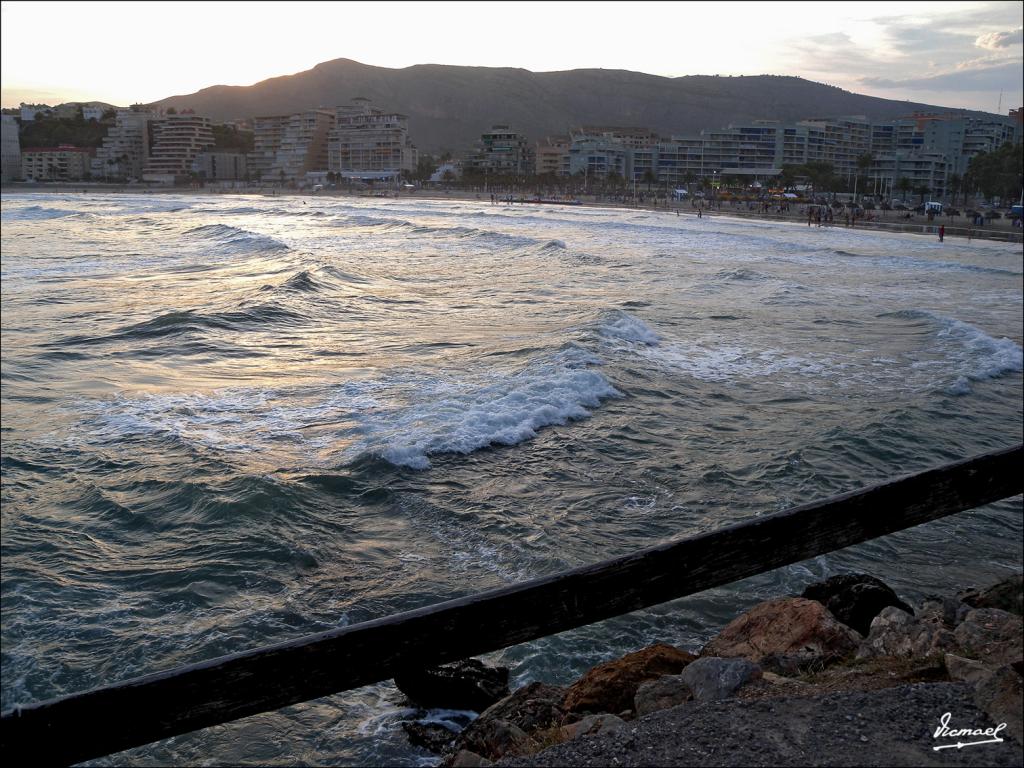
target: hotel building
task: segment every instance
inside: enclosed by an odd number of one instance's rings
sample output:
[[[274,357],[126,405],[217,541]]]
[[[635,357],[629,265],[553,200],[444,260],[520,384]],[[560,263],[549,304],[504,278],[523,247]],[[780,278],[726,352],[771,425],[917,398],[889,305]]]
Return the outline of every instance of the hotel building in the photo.
[[[193,170],[194,161],[200,153],[215,146],[210,118],[186,112],[179,114],[169,114],[152,122],[152,140],[150,153],[144,168],[143,180],[171,184],[179,183],[188,177]]]
[[[398,113],[387,113],[371,106],[370,100],[356,97],[351,104],[337,107],[328,142],[328,169],[346,178],[373,179],[379,180],[396,179],[415,170],[417,163],[417,150],[408,137],[408,117]]]
[[[121,110],[116,113],[115,123],[109,130],[92,161],[92,179],[97,180],[123,179],[136,180],[142,177],[143,169],[149,154],[149,123],[156,118],[152,112],[144,111]]]
[[[55,148],[27,148],[21,152],[21,176],[27,180],[44,181],[69,181],[89,178],[91,165],[92,151],[86,148],[80,148],[69,145],[61,145]]]

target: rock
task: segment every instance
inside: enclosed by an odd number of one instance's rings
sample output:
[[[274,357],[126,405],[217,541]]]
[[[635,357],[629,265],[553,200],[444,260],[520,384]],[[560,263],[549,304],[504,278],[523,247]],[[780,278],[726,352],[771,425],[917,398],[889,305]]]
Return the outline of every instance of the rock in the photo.
[[[472,725],[488,718],[499,718],[513,723],[528,733],[547,728],[561,723],[565,713],[561,705],[566,693],[566,689],[539,682],[535,682],[519,689],[487,709],[480,716]]]
[[[871,658],[882,656],[907,657],[924,657],[943,655],[947,652],[959,653],[959,647],[952,631],[946,628],[941,615],[922,612],[921,618],[916,618],[895,607],[887,607],[873,620],[868,637],[862,642],[857,653],[857,659]]]
[[[618,659],[595,666],[569,687],[562,705],[567,713],[616,712],[631,708],[638,688],[642,682],[666,675],[677,674],[698,657],[666,644],[656,644]]]
[[[498,718],[490,718],[482,722],[478,719],[459,736],[457,743],[458,751],[469,751],[493,760],[506,756],[515,756],[531,754],[539,749],[539,744],[514,723]]]
[[[713,700],[727,698],[743,685],[762,676],[761,667],[745,659],[732,658],[703,657],[687,666],[679,676],[692,692],[693,698],[699,701]]]
[[[634,707],[637,717],[641,717],[652,712],[670,708],[691,700],[693,696],[692,692],[680,675],[666,675],[654,680],[646,681],[640,684],[634,698]]]
[[[971,607],[957,599],[946,596],[931,596],[926,597],[918,614],[918,618],[936,624],[941,622],[945,627],[951,630],[956,628],[971,609]]]
[[[980,592],[972,589],[960,596],[963,601],[973,608],[995,608],[1019,615],[1024,615],[1024,574],[1015,574]]]
[[[1011,665],[1005,665],[995,670],[975,686],[974,698],[977,706],[985,711],[996,724],[1005,722],[1007,725],[1006,732],[1020,744],[1024,743],[1024,732],[1022,732],[1022,712],[1024,712],[1024,698],[1022,698],[1022,678]]]
[[[418,706],[471,710],[480,712],[509,694],[508,681],[509,669],[504,667],[492,668],[475,659],[466,659],[454,663],[425,669],[405,671],[395,677],[395,685]]]
[[[483,768],[494,765],[492,761],[485,758],[478,754],[468,750],[459,750],[454,756],[446,765],[456,768]]]
[[[403,722],[402,726],[410,741],[413,745],[422,747],[438,754],[445,753],[457,737],[457,733],[439,724],[415,721],[413,722]]]
[[[563,688],[535,682],[521,688],[489,707],[459,735],[456,741],[456,748],[472,751],[494,760],[507,753],[498,751],[504,749],[533,749],[534,745],[518,738],[517,730],[531,743],[533,734],[560,724],[565,714],[561,704],[566,692]]]
[[[970,611],[954,632],[954,636],[964,655],[994,666],[1012,663],[1021,659],[1024,654],[1024,628],[1021,617],[1003,610],[992,608],[981,608]]]
[[[964,658],[948,652],[943,659],[948,674],[951,679],[973,684],[977,683],[992,672],[991,668],[987,667],[979,661]]]
[[[629,727],[625,721],[615,715],[605,713],[587,716],[579,721],[562,727],[560,731],[561,740],[565,741],[585,736],[626,731]]]
[[[860,638],[856,632],[837,621],[820,602],[803,598],[782,598],[761,603],[735,619],[704,647],[701,655],[728,658],[743,657],[773,671],[787,672],[813,665],[823,665],[839,660],[857,649]],[[764,663],[769,657],[776,663]]]
[[[845,574],[831,577],[824,581],[807,586],[801,596],[822,603],[833,615],[839,621],[864,636],[869,634],[871,622],[885,607],[894,606],[913,615],[913,610],[907,604],[900,600],[894,591],[878,578],[865,574]]]

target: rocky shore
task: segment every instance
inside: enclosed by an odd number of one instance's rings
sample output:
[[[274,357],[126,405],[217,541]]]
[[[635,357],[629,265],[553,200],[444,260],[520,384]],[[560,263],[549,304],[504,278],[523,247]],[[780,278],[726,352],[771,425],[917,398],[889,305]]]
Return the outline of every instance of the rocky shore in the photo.
[[[398,677],[395,682],[415,706],[479,712],[459,733],[426,717],[403,724],[412,743],[435,752],[444,766],[537,765],[1022,765],[1022,703],[1024,591],[1019,573],[986,589],[926,598],[920,606],[910,606],[881,581],[865,574],[848,574],[811,585],[800,595],[769,600],[736,617],[702,648],[686,650],[662,642],[596,666],[566,688],[535,682],[510,693],[508,669],[489,667],[474,659]]]

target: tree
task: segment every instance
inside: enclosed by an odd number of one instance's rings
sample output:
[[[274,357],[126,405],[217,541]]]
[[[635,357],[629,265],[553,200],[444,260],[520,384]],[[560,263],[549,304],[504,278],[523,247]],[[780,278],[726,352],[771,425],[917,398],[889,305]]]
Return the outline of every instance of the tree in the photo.
[[[169,115],[177,115],[177,111],[174,107],[170,107],[166,109],[166,114]]]
[[[652,184],[657,181],[657,177],[652,169],[646,169],[643,173],[642,177],[642,181],[647,184],[647,190],[650,194]]]
[[[874,157],[872,153],[868,152],[861,155],[856,159],[857,171],[854,182],[854,194],[856,199],[857,183],[861,174],[865,174],[870,169],[874,162]]]
[[[923,205],[925,196],[931,192],[931,189],[925,184],[921,184],[914,188],[914,193],[920,195],[920,204]]]
[[[956,206],[957,197],[963,183],[963,179],[959,174],[953,173],[947,178],[947,186],[950,192],[952,192],[952,205]]]
[[[1019,143],[1015,145],[1008,142],[992,152],[981,152],[970,160],[967,171],[972,183],[988,199],[1000,198],[1000,200],[1017,199],[1021,192],[1024,176],[1022,169],[1024,165],[1024,144]]]
[[[906,193],[910,191],[913,187],[912,181],[905,177],[900,177],[896,183],[895,187],[902,193],[901,199],[905,201],[906,199]]]

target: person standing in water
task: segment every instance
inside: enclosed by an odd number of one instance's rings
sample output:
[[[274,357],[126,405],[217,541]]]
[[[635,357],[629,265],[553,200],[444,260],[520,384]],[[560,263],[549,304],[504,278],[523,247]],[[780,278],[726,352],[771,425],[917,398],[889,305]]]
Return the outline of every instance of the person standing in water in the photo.
[[[938,232],[939,238],[939,242],[943,242],[944,238],[944,225],[940,225]]]

